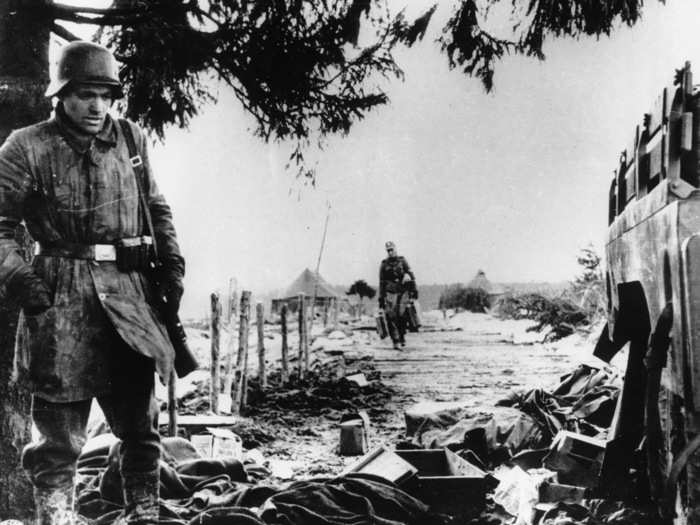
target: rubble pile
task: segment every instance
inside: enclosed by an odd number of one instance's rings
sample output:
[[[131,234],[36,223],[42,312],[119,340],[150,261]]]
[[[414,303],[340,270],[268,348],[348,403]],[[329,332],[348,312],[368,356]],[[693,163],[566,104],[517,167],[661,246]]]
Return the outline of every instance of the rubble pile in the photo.
[[[339,413],[347,411],[366,410],[373,416],[378,416],[388,411],[387,403],[395,393],[394,389],[377,380],[370,381],[367,385],[361,386],[345,377],[339,378],[330,377],[322,371],[312,371],[304,380],[294,379],[283,386],[272,389],[262,390],[255,379],[251,380],[249,394],[249,404],[246,414],[252,416],[260,414],[273,414],[280,411],[294,410],[303,415],[313,415]]]
[[[436,404],[410,408],[406,411],[406,439],[398,443],[396,452],[399,456],[407,454],[401,450],[451,450],[474,466],[485,471],[496,480],[495,488],[485,496],[481,512],[462,523],[479,524],[557,525],[650,524],[656,523],[649,509],[633,507],[626,503],[604,499],[598,489],[605,450],[607,430],[610,426],[621,387],[621,380],[612,370],[580,365],[550,391],[539,389],[516,393],[501,401],[489,412],[470,413],[458,407]]]
[[[619,378],[608,371],[581,365],[566,377],[550,392],[540,389],[517,393],[497,403],[493,411],[448,417],[438,412],[414,416],[410,411],[406,414],[408,446],[420,448],[445,448],[468,451],[476,456],[482,465],[493,467],[507,460],[513,460],[527,466],[535,463],[547,449],[556,435],[562,431],[569,431],[600,439],[604,439],[611,420],[620,390]],[[454,408],[451,413],[462,412]]]
[[[265,389],[261,388],[258,378],[254,376],[249,379],[247,405],[242,414],[250,417],[264,415],[266,419],[273,420],[277,417],[289,415],[290,410],[303,417],[323,415],[339,420],[341,413],[348,411],[366,410],[374,417],[381,417],[390,411],[388,403],[395,394],[395,390],[381,382],[379,372],[375,369],[371,358],[366,357],[360,360],[346,359],[343,354],[324,361],[315,361],[303,380],[293,373],[287,382],[282,382],[280,369],[273,370],[268,376],[268,385]],[[203,380],[196,383],[193,388],[178,400],[178,414],[189,415],[205,413],[210,410],[209,381]],[[360,375],[366,380],[361,384],[353,378]]]

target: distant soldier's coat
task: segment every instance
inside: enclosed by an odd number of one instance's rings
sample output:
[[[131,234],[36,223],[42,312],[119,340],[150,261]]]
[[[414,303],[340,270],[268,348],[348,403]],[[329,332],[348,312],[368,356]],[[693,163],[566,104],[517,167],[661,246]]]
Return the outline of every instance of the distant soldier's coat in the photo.
[[[409,302],[409,285],[403,281],[406,274],[411,277],[410,288],[415,290],[415,277],[406,259],[402,256],[390,256],[381,261],[379,276],[380,284],[379,298],[386,303],[385,309],[391,337],[395,343],[403,338],[405,327],[404,315]]]
[[[144,235],[134,170],[130,163],[128,148],[119,126],[109,115],[103,129],[90,144],[81,143],[61,112],[50,120],[13,132],[0,149],[0,287],[24,264],[14,238],[15,227],[23,219],[34,240],[44,243],[59,241],[88,245],[113,243],[119,239]],[[159,314],[151,304],[152,299],[149,287],[142,272],[119,272],[115,263],[41,255],[34,258],[33,265],[37,274],[44,279],[53,294],[53,306],[38,316],[21,316],[15,358],[19,372],[27,377],[37,395],[52,402],[75,401],[108,393],[110,389],[110,369],[123,355],[125,341],[133,350],[153,358],[160,376],[168,378],[172,365],[174,352]],[[152,215],[159,252],[163,257],[180,256],[170,210],[156,185],[146,155],[146,139],[135,124],[130,123],[145,165],[144,191]]]

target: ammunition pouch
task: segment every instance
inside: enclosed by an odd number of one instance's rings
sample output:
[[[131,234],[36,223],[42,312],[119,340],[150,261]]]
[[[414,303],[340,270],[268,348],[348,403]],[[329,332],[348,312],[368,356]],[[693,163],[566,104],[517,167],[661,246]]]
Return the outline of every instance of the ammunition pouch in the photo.
[[[150,236],[142,236],[140,237],[121,239],[115,244],[116,248],[116,263],[119,270],[123,272],[140,271],[144,272],[150,270],[154,261],[153,241]]]

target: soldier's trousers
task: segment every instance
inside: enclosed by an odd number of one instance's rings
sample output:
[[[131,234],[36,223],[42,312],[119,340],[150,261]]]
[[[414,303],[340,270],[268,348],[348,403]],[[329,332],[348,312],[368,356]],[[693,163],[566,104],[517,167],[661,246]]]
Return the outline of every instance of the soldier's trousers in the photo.
[[[113,433],[121,440],[119,454],[122,477],[127,477],[131,474],[151,472],[157,469],[160,456],[160,438],[157,425],[159,409],[154,397],[154,378],[152,365],[144,367],[141,360],[141,366],[133,370],[129,380],[125,377],[116,380],[109,395],[98,396],[97,400]],[[63,403],[53,403],[34,395],[32,402],[32,419],[39,433],[38,439],[25,447],[22,459],[23,465],[35,487],[43,489],[65,488],[73,484],[78,456],[87,438],[86,429],[92,399]]]
[[[385,300],[385,310],[389,334],[393,343],[403,342],[406,329],[406,310],[409,300],[408,293],[403,292],[401,293],[387,293]]]

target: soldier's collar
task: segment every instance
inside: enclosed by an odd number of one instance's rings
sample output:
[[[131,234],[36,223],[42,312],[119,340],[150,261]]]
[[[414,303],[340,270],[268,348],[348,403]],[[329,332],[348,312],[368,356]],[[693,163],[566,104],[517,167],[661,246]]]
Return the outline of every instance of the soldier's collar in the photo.
[[[57,124],[59,129],[70,145],[78,152],[83,153],[89,150],[94,140],[114,147],[117,143],[117,136],[113,118],[108,114],[101,130],[95,136],[88,136],[80,132],[67,116],[61,102],[59,102],[56,107],[54,115],[54,119]]]

